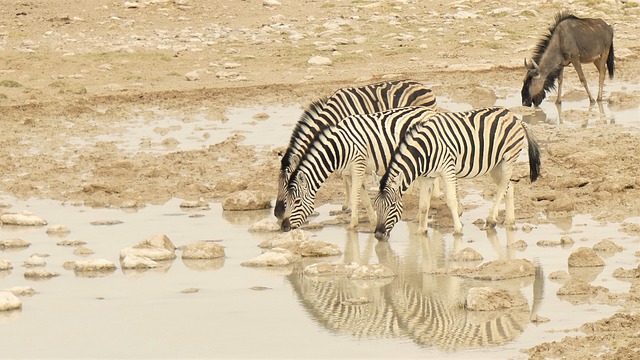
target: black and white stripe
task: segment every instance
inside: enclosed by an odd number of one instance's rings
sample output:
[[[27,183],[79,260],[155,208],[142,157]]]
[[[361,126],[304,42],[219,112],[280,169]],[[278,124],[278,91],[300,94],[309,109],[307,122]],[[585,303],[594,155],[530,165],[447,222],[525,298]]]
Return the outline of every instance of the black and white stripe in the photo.
[[[405,80],[393,81],[376,83],[358,87],[343,88],[338,90],[328,98],[315,101],[304,111],[294,129],[290,139],[288,147],[282,158],[278,181],[278,190],[274,214],[278,219],[282,219],[285,211],[285,205],[284,201],[287,183],[291,174],[297,167],[300,159],[318,133],[330,126],[334,126],[350,115],[367,114],[408,106],[423,106],[435,109],[436,100],[431,90],[418,82]],[[345,178],[345,186],[347,186],[347,195],[349,195],[349,178]]]
[[[427,120],[413,126],[399,144],[385,174],[380,183],[380,190],[375,202],[378,218],[375,234],[379,240],[386,240],[391,230],[400,218],[402,213],[402,195],[415,180],[423,182],[420,187],[429,187],[435,177],[442,177],[447,205],[451,211],[454,222],[454,232],[459,233],[463,230],[459,217],[457,194],[457,178],[472,178],[489,173],[498,186],[496,200],[486,220],[488,226],[495,226],[498,207],[505,197],[506,218],[504,224],[511,225],[515,223],[512,177],[514,163],[527,141],[528,145],[530,180],[535,181],[540,173],[540,160],[539,147],[522,122],[509,110],[499,107],[493,107],[463,112],[438,113]],[[420,217],[419,231],[426,231],[428,204],[426,210]]]
[[[370,114],[355,115],[348,117],[337,125],[323,130],[310,145],[301,158],[298,166],[289,179],[285,198],[286,210],[281,226],[282,230],[287,231],[301,226],[313,210],[315,194],[330,174],[337,171],[350,173],[352,178],[349,202],[352,209],[350,227],[355,228],[358,224],[358,203],[366,172],[374,172],[383,175],[391,159],[397,145],[412,125],[427,119],[436,113],[431,109],[424,107],[408,107]],[[375,219],[375,213],[367,194],[361,197],[373,225]],[[430,197],[432,194],[421,193],[421,197]]]

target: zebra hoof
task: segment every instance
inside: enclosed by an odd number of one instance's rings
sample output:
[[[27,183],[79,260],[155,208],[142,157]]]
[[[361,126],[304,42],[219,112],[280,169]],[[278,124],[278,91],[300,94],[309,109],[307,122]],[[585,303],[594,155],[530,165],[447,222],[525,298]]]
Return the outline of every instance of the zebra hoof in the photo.
[[[486,225],[484,225],[488,228],[495,228],[497,224],[497,221],[495,219],[487,218],[486,221]]]

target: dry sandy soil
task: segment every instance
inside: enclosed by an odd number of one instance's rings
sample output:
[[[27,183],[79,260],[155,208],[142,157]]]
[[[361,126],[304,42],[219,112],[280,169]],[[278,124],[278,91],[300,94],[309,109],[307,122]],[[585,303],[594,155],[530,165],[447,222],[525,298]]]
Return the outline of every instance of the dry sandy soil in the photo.
[[[124,202],[162,203],[173,197],[218,201],[234,191],[254,188],[274,195],[279,162],[275,151],[267,152],[239,144],[240,135],[202,150],[168,152],[162,155],[125,152],[107,140],[81,147],[68,139],[122,133],[141,116],[153,119],[155,109],[222,118],[229,106],[304,104],[344,86],[360,85],[381,80],[408,78],[428,83],[437,95],[479,106],[492,105],[495,100],[519,92],[524,74],[523,61],[559,10],[570,10],[581,16],[603,18],[615,28],[616,80],[633,86],[604,92],[610,107],[638,109],[640,66],[640,4],[636,1],[490,1],[476,0],[446,1],[284,0],[277,2],[259,0],[225,1],[184,0],[116,1],[23,0],[2,2],[0,9],[0,112],[3,126],[0,136],[0,192],[20,198],[36,197],[78,202],[97,207],[120,207]],[[537,224],[541,213],[550,218],[581,213],[592,214],[603,221],[622,221],[627,217],[640,215],[640,135],[635,131],[610,125],[590,111],[566,113],[569,122],[591,122],[592,127],[537,125],[531,127],[542,145],[543,177],[529,186],[525,164],[518,169],[516,194],[517,214],[521,221]],[[638,322],[611,321],[586,327],[602,329],[592,335],[529,349],[531,357],[587,358],[599,353],[614,359],[638,354]],[[572,69],[566,71],[565,90],[568,97],[589,103]],[[342,185],[333,178],[319,194],[318,202],[342,202]],[[585,66],[593,94],[597,91],[595,67]],[[314,65],[307,62],[316,55],[331,59],[330,65]],[[627,301],[627,312],[634,315],[639,310],[637,301]],[[491,197],[491,185],[486,179],[477,181]],[[524,115],[532,111],[518,106],[514,110]],[[626,226],[630,233],[640,234],[638,227]]]

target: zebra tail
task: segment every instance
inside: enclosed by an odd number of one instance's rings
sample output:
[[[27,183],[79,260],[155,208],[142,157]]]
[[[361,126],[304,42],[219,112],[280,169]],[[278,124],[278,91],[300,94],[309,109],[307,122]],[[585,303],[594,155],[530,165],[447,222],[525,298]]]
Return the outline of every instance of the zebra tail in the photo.
[[[540,175],[541,170],[540,149],[536,139],[530,132],[528,128],[525,125],[524,129],[528,144],[528,151],[530,174],[530,181],[535,182]]]
[[[614,63],[614,49],[613,42],[612,42],[610,47],[608,56],[607,61],[607,66],[610,79],[613,79],[614,75],[615,66]]]

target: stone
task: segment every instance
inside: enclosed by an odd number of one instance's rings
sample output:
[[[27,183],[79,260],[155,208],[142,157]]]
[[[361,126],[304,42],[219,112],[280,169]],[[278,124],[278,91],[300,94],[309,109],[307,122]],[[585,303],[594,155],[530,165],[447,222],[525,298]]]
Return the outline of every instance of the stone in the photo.
[[[72,269],[76,272],[111,272],[116,270],[116,265],[112,262],[108,260],[104,259],[96,259],[94,260],[81,260],[72,262]]]
[[[128,255],[123,258],[120,262],[122,269],[146,269],[155,268],[160,265],[155,261],[146,257],[143,257],[135,255]]]
[[[392,270],[381,264],[366,264],[368,265],[363,265],[356,268],[350,273],[346,277],[352,280],[373,280],[378,279],[391,278],[396,277]]]
[[[331,66],[333,61],[329,58],[321,56],[313,56],[308,60],[308,64],[310,65],[319,66]]]
[[[59,276],[60,274],[56,272],[49,271],[41,268],[37,268],[35,269],[29,269],[22,275],[26,278],[37,279],[47,279]]]
[[[255,267],[282,267],[287,266],[292,264],[301,258],[292,252],[286,249],[280,248],[274,248],[250,260],[241,263],[242,266]]]
[[[31,255],[28,259],[24,261],[24,266],[27,267],[41,267],[46,265],[46,263],[45,259],[41,257],[36,255]]]
[[[7,225],[28,226],[42,226],[47,225],[47,222],[39,217],[29,212],[26,211],[20,214],[10,213],[1,215],[0,220],[3,224]]]
[[[465,306],[468,310],[479,311],[488,311],[509,309],[515,307],[527,305],[527,301],[522,294],[516,293],[511,293],[504,290],[500,290],[489,287],[473,287],[475,288],[470,288],[465,301]]]
[[[474,249],[469,247],[467,247],[457,252],[454,256],[454,260],[457,261],[479,261],[483,260],[483,258],[481,254]]]
[[[277,221],[267,218],[264,219],[259,221],[251,225],[248,230],[251,232],[279,232],[280,230],[280,226]]]
[[[223,246],[218,243],[209,241],[198,241],[198,242],[186,245],[180,248],[183,250],[182,257],[184,259],[213,259],[223,257],[225,257],[225,251]]]
[[[228,211],[242,211],[266,209],[271,207],[271,197],[264,192],[253,190],[245,190],[233,193],[225,198],[222,203],[223,210]]]
[[[0,271],[3,271],[10,270],[13,268],[12,264],[9,260],[1,259],[0,260]]]
[[[49,227],[48,227],[46,231],[47,234],[65,234],[70,233],[70,229],[67,226],[63,225],[53,225]]]
[[[599,267],[604,266],[604,262],[602,258],[592,249],[587,247],[581,247],[568,256],[568,266],[573,267]]]
[[[0,291],[0,311],[7,311],[21,309],[22,305],[21,300],[15,295],[11,292],[7,291]]]
[[[0,240],[0,249],[13,249],[24,248],[28,247],[32,244],[22,239],[13,238],[15,239],[10,239]]]

